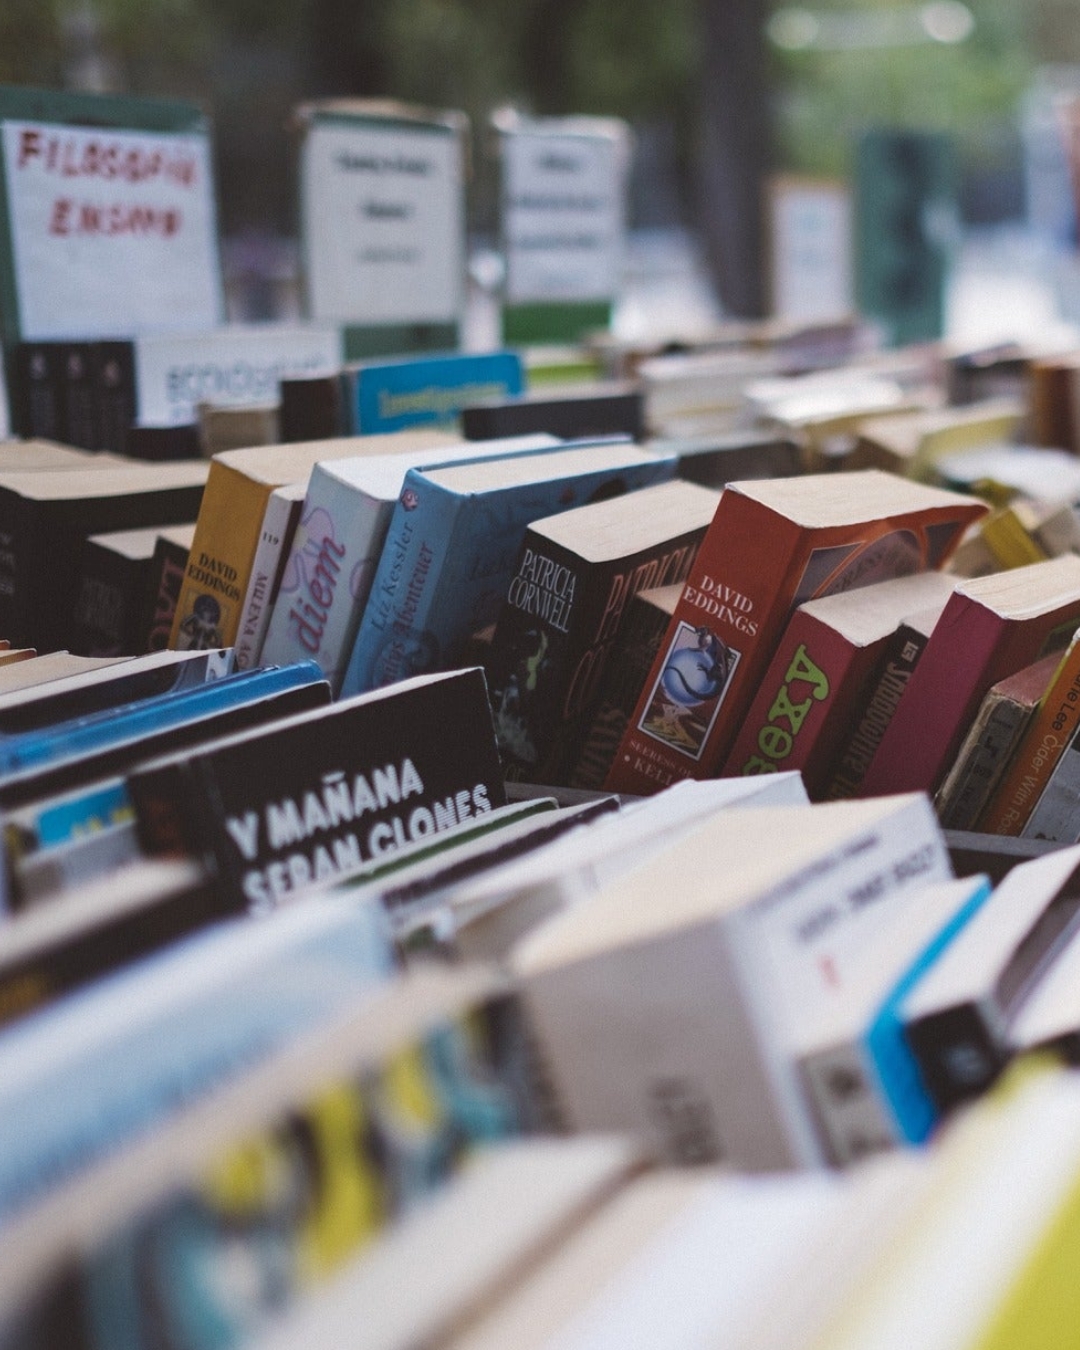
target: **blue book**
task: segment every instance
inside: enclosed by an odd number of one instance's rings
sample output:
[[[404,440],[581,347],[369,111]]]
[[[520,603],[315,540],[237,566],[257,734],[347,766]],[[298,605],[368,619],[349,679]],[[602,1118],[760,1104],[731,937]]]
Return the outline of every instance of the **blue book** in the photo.
[[[469,637],[497,619],[511,581],[526,528],[533,520],[674,477],[676,457],[658,456],[627,442],[609,440],[572,445],[531,455],[408,471],[397,503],[342,684],[342,697],[383,686],[422,672],[449,669],[460,662]]]
[[[524,391],[524,372],[519,354],[510,350],[483,354],[452,354],[427,358],[416,358],[360,365],[347,371],[349,409],[354,432],[362,435],[392,432],[427,423],[453,423],[463,408],[477,403],[514,396]]]
[[[39,730],[0,738],[0,773],[13,774],[49,763],[80,758],[218,713],[292,690],[325,682],[321,670],[314,662],[301,662],[287,666],[242,672],[203,685],[159,695],[118,709],[110,709]]]
[[[227,920],[71,995],[0,1032],[0,1116],[4,1121],[4,1146],[0,1153],[0,1226],[30,1202],[263,1057],[390,976],[396,967],[382,907],[347,896],[320,899],[261,919]]]

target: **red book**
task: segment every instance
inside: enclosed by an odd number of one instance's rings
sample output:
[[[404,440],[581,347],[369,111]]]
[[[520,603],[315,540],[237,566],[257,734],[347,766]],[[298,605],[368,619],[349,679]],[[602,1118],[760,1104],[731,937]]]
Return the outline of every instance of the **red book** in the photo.
[[[1080,621],[1080,556],[1070,555],[963,582],[955,589],[901,698],[895,714],[861,787],[862,797],[915,790],[933,791],[949,768],[986,692],[992,685],[1056,647],[1064,647]]]
[[[876,671],[891,636],[910,613],[945,601],[957,582],[939,572],[926,572],[893,579],[804,603],[791,617],[722,769],[725,776],[749,775],[798,769],[811,800],[821,800],[859,703],[859,693]]]
[[[637,793],[654,792],[680,779],[715,775],[729,750],[793,609],[805,601],[902,575],[938,568],[953,550],[967,526],[987,511],[981,501],[874,470],[730,484],[725,490],[606,781],[607,790]]]

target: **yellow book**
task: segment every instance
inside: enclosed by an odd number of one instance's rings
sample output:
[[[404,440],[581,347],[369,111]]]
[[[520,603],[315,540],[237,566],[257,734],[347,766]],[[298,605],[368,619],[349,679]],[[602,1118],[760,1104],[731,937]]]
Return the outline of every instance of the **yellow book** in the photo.
[[[981,529],[983,538],[993,554],[1000,569],[1009,569],[1047,560],[1049,556],[1025,524],[1019,511],[1013,506],[1005,506],[994,512],[984,520]]]
[[[238,635],[244,601],[269,496],[276,489],[290,483],[306,481],[316,462],[352,457],[440,447],[456,443],[461,438],[446,432],[419,430],[391,434],[250,447],[221,452],[213,457],[169,640],[169,647],[182,650],[233,646]]]

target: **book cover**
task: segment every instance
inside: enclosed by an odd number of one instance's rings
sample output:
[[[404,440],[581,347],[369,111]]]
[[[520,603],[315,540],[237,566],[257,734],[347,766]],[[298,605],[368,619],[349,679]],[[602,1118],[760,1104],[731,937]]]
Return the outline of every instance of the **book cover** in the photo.
[[[236,663],[241,670],[259,664],[264,640],[282,574],[307,491],[307,482],[301,482],[274,489],[268,498],[258,543],[252,563],[250,579],[241,610],[241,619],[235,645]]]
[[[1067,736],[1054,768],[1038,796],[1020,833],[1022,838],[1066,844],[1080,840],[1080,740],[1075,726]]]
[[[574,444],[532,455],[490,459],[406,473],[342,684],[343,695],[374,688],[422,671],[450,668],[458,659],[471,635],[498,618],[526,527],[532,521],[566,509],[667,480],[674,474],[674,459],[661,459],[629,443]]]
[[[999,681],[988,690],[952,765],[935,797],[935,806],[944,829],[975,830],[981,816],[1013,758],[1060,663],[1060,653],[1054,652]]]
[[[272,907],[303,887],[342,875],[366,861],[504,804],[505,794],[483,674],[476,668],[440,676],[418,677],[398,687],[348,700],[133,771],[128,782],[147,852],[189,851],[214,858],[224,885],[233,888],[254,908]]]
[[[911,612],[947,598],[955,581],[937,572],[927,572],[876,583],[804,603],[792,614],[723,766],[722,775],[751,775],[787,769],[800,771],[811,801],[823,798],[852,720],[852,711],[902,620]]]
[[[721,812],[594,896],[570,906],[524,941],[510,957],[567,1128],[630,1131],[659,1156],[698,1162],[719,1159],[753,1171],[820,1164],[824,1156],[790,1054],[793,1032],[858,964],[865,944],[907,891],[951,877],[943,841],[926,798],[914,795],[881,800]]]
[[[137,530],[111,532],[90,536],[84,543],[78,588],[73,609],[70,650],[77,654],[89,656],[134,656],[145,654],[145,621],[159,527],[151,526]]]
[[[520,355],[509,350],[482,354],[462,354],[363,364],[347,370],[349,408],[354,431],[363,435],[392,432],[420,425],[453,423],[464,407],[474,403],[517,395],[525,388]]]
[[[263,649],[263,660],[281,663],[298,659],[316,659],[336,692],[340,686],[407,469],[513,453],[526,453],[559,445],[553,437],[539,436],[500,441],[488,447],[470,446],[446,432],[422,430],[393,435],[394,452],[321,463],[313,469],[301,517],[286,563]]]
[[[527,529],[485,663],[499,741],[508,777],[538,783],[566,783],[630,599],[640,590],[683,582],[720,499],[717,492],[677,480],[535,521]]]
[[[59,440],[66,444],[90,450],[103,449],[98,443],[98,425],[93,346],[91,342],[72,342],[61,343],[60,359],[61,381],[61,415]]]
[[[58,442],[62,440],[62,396],[61,343],[48,341],[22,341],[15,345],[11,362],[11,387],[9,393],[13,431],[20,436]]]
[[[825,800],[844,799],[860,795],[860,786],[872,763],[906,686],[923,653],[944,606],[943,602],[917,614],[908,615],[888,641],[879,669],[868,683],[862,696],[856,699],[852,711],[850,733],[843,742],[828,784],[823,794]]]
[[[978,819],[978,828],[988,833],[1024,835],[1044,792],[1050,783],[1080,721],[1080,634],[1078,630],[1061,656],[1009,765]],[[1040,837],[1034,828],[1033,837]]]
[[[92,355],[97,435],[96,448],[120,454],[129,453],[129,433],[136,420],[137,401],[136,396],[133,350],[129,342],[117,340],[99,340],[92,345]],[[189,450],[187,457],[195,453]]]
[[[269,496],[277,487],[307,479],[318,462],[392,449],[375,441],[367,447],[354,437],[335,441],[317,441],[278,446],[261,446],[223,452],[211,461],[185,577],[176,609],[169,645],[182,650],[234,645],[239,630],[241,612]]]
[[[1000,679],[1039,658],[1046,650],[1064,646],[1080,621],[1080,558],[1072,555],[963,582],[954,591],[909,682],[860,791],[865,795],[911,790],[933,791],[951,764],[987,690]]]
[[[644,404],[642,392],[633,386],[610,383],[596,386],[584,386],[558,395],[542,390],[506,400],[469,404],[461,412],[461,430],[466,439],[475,441],[544,432],[566,439],[579,439],[609,435],[623,435],[639,442],[645,438]]]
[[[150,566],[147,590],[148,598],[148,612],[144,616],[142,628],[144,650],[149,653],[162,651],[167,648],[177,605],[195,533],[195,524],[165,528],[158,533]]]
[[[601,790],[682,591],[682,583],[643,591],[629,599],[626,613],[601,680],[595,710],[583,735],[579,753],[570,776],[570,785],[575,788]]]
[[[735,483],[726,488],[605,784],[611,791],[652,792],[681,778],[709,776],[722,764],[792,610],[805,601],[897,576],[938,568],[948,557],[968,524],[986,512],[985,506],[973,499],[893,478],[879,471]]]
[[[19,645],[34,646],[45,652],[70,647],[72,609],[78,590],[78,571],[82,541],[91,534],[156,524],[174,524],[193,519],[198,513],[208,466],[198,461],[156,465],[136,463],[100,468],[0,474],[0,632]]]

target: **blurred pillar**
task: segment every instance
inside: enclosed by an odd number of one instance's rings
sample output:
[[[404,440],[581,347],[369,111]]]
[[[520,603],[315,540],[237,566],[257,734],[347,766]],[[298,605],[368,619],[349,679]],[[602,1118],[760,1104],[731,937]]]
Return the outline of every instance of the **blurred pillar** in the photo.
[[[767,311],[765,181],[771,165],[771,136],[765,50],[766,0],[701,0],[702,68],[698,177],[702,235],[708,264],[725,310],[734,317],[762,318]]]

